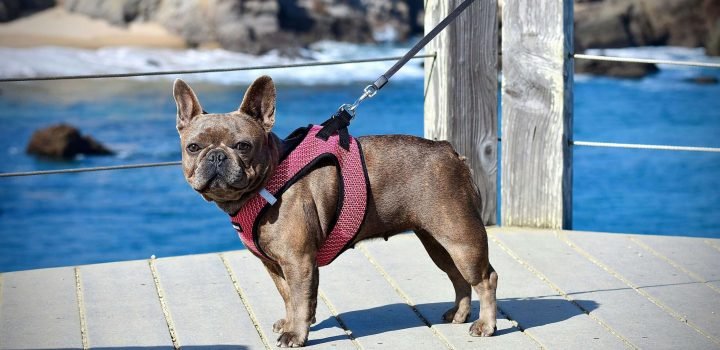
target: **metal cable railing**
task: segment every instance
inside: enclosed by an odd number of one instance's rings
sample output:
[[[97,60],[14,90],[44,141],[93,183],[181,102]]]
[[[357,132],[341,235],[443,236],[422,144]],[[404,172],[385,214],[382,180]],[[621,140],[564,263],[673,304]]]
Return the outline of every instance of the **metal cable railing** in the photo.
[[[0,82],[15,82],[38,81],[65,80],[93,79],[169,75],[208,73],[271,69],[275,69],[336,65],[391,61],[395,61],[401,58],[401,56],[394,56],[390,57],[383,57],[362,59],[306,62],[291,64],[236,67],[202,69],[190,70],[155,71],[126,73],[95,74],[81,75],[66,75],[35,77],[24,77],[0,78]],[[159,167],[181,165],[180,161],[169,162],[130,164],[107,166],[76,168],[70,168],[53,170],[31,171],[0,173],[0,178],[19,177],[43,175],[64,174],[103,171]],[[413,56],[412,59],[435,57],[434,53],[430,54],[422,54]]]
[[[38,81],[112,78],[166,75],[208,73],[253,70],[291,68],[334,65],[390,61],[402,58],[398,57],[388,57],[348,60],[344,60],[298,63],[294,64],[220,68],[189,70],[159,71],[107,74],[74,75],[34,77],[24,78],[19,77],[11,78],[0,78],[0,82]],[[0,178],[91,172],[172,166],[181,165],[180,161],[167,162],[131,164],[120,165],[36,171],[14,172],[0,173]],[[571,145],[576,146],[655,150],[701,152],[720,153],[720,148],[706,147],[639,144],[599,142],[583,141],[570,141]],[[713,68],[720,68],[720,63],[714,63],[633,58],[610,56],[576,54],[572,57],[579,59],[637,63],[667,64]],[[413,56],[413,59],[435,57],[434,53]]]
[[[89,167],[79,168],[70,168],[53,170],[33,171],[20,172],[0,173],[0,178],[9,177],[18,177],[42,175],[78,173],[99,171],[118,170],[144,168],[181,165],[181,161],[175,161],[171,162],[146,163],[134,164],[129,164],[110,166]]]
[[[676,151],[705,152],[720,153],[720,148],[708,147],[680,146],[643,144],[616,143],[604,142],[579,141],[571,141],[570,144],[574,146],[599,147],[612,148],[635,149],[661,150]],[[614,56],[599,55],[579,54],[572,55],[576,59],[602,61],[633,63],[660,64],[676,65],[698,67],[720,69],[720,63],[689,61],[666,60],[642,58],[633,58]]]
[[[720,148],[708,147],[681,146],[663,145],[641,144],[616,143],[581,141],[571,141],[570,144],[574,146],[600,147],[613,148],[636,149],[658,150],[677,151],[702,152],[720,153]]]
[[[336,65],[378,62],[391,61],[398,61],[403,56],[386,57],[348,60],[342,60],[306,62],[287,64],[235,67],[185,70],[150,71],[142,72],[99,74],[75,75],[65,75],[34,77],[22,77],[0,78],[0,82],[48,81],[57,80],[101,79],[106,78],[117,78],[147,76],[175,75],[186,74],[212,73],[255,70],[281,69],[288,68],[310,67]],[[434,54],[423,54],[415,56],[411,59],[427,58],[436,56]]]

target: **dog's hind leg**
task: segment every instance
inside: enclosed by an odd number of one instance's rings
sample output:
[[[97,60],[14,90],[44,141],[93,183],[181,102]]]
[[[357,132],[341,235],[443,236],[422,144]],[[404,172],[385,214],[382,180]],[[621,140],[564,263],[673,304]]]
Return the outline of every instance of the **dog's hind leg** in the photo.
[[[432,236],[445,250],[464,279],[471,285],[478,295],[480,300],[480,311],[479,318],[470,326],[470,334],[474,336],[490,336],[495,332],[497,307],[496,298],[496,291],[498,283],[498,275],[490,264],[488,257],[488,245],[486,232],[479,217],[475,215],[455,215],[455,219],[450,224],[446,220],[444,225],[432,225],[428,230]]]
[[[441,242],[452,258],[460,272],[468,283],[470,283],[480,299],[480,318],[470,326],[470,335],[478,337],[488,337],[494,334],[496,327],[497,307],[496,294],[498,282],[498,276],[488,259],[488,250],[487,235],[479,218],[467,218],[463,220],[458,220],[457,225],[449,225],[446,231],[449,235],[442,237],[435,236]],[[456,232],[466,232],[465,236],[454,234]]]
[[[434,263],[443,271],[447,274],[453,285],[455,292],[455,305],[443,314],[442,319],[446,322],[459,323],[463,323],[467,321],[471,307],[471,294],[472,290],[470,285],[465,279],[457,268],[449,254],[428,232],[421,230],[415,230],[416,234],[425,248]]]
[[[498,276],[496,272],[490,264],[488,264],[488,270],[483,273],[483,278],[480,283],[479,283],[472,286],[480,297],[481,306],[479,318],[470,326],[470,334],[473,336],[491,336],[496,330],[496,315],[497,311],[496,292],[498,280]]]

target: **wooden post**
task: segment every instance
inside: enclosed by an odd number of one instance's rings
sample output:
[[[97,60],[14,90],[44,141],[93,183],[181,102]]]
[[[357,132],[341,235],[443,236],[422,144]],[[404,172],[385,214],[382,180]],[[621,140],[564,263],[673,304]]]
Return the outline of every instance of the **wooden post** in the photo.
[[[558,229],[570,229],[572,216],[572,151],[568,141],[572,139],[573,83],[573,0],[505,0],[503,9],[502,54],[503,77],[502,84],[502,149],[501,204],[502,224],[508,226],[527,226]]]
[[[426,58],[425,65],[424,133],[426,138],[436,140],[448,140],[460,155],[466,157],[482,199],[482,216],[485,224],[495,224],[497,215],[497,34],[497,0],[480,0],[473,3],[426,47],[426,53],[436,53],[436,58]],[[424,25],[426,33],[430,30],[459,4],[462,0],[427,0]]]

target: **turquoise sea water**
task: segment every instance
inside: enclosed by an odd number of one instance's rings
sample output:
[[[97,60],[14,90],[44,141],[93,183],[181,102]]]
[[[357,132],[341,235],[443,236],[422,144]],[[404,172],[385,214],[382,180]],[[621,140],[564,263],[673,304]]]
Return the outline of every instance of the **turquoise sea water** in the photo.
[[[226,216],[210,203],[206,203],[185,184],[179,167],[174,167],[0,179],[0,271],[80,264],[239,249],[243,248]],[[138,80],[125,79],[88,81],[0,84],[0,172],[37,170],[179,160],[180,152],[175,125],[175,106],[170,93],[170,79]],[[720,154],[578,147],[574,148],[573,223],[577,230],[713,237],[720,238]],[[702,74],[720,76],[720,71],[663,67],[658,75],[635,81],[577,76],[575,81],[575,140],[720,147],[720,85],[695,85],[683,79]],[[278,83],[278,98],[276,131],[281,137],[299,126],[321,122],[341,104],[352,101],[382,66],[324,69],[332,78],[317,78],[322,74],[299,76],[290,72],[268,71]],[[350,131],[356,135],[402,133],[423,136],[423,85],[420,67],[416,65],[363,106]],[[25,156],[24,149],[34,129],[60,122],[69,122],[119,152],[113,157],[83,157],[63,163]],[[193,85],[207,111],[222,112],[236,108],[252,75],[227,80],[195,78]],[[667,55],[676,51],[658,51]]]

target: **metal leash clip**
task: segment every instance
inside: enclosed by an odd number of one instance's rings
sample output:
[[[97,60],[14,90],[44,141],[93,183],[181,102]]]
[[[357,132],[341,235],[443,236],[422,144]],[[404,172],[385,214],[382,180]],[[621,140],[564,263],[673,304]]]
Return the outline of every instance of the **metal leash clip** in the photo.
[[[340,106],[340,110],[344,110],[351,115],[351,119],[354,119],[355,115],[355,111],[358,106],[365,100],[371,98],[375,96],[378,90],[375,86],[371,84],[365,87],[362,94],[354,103],[350,104],[344,104]]]

